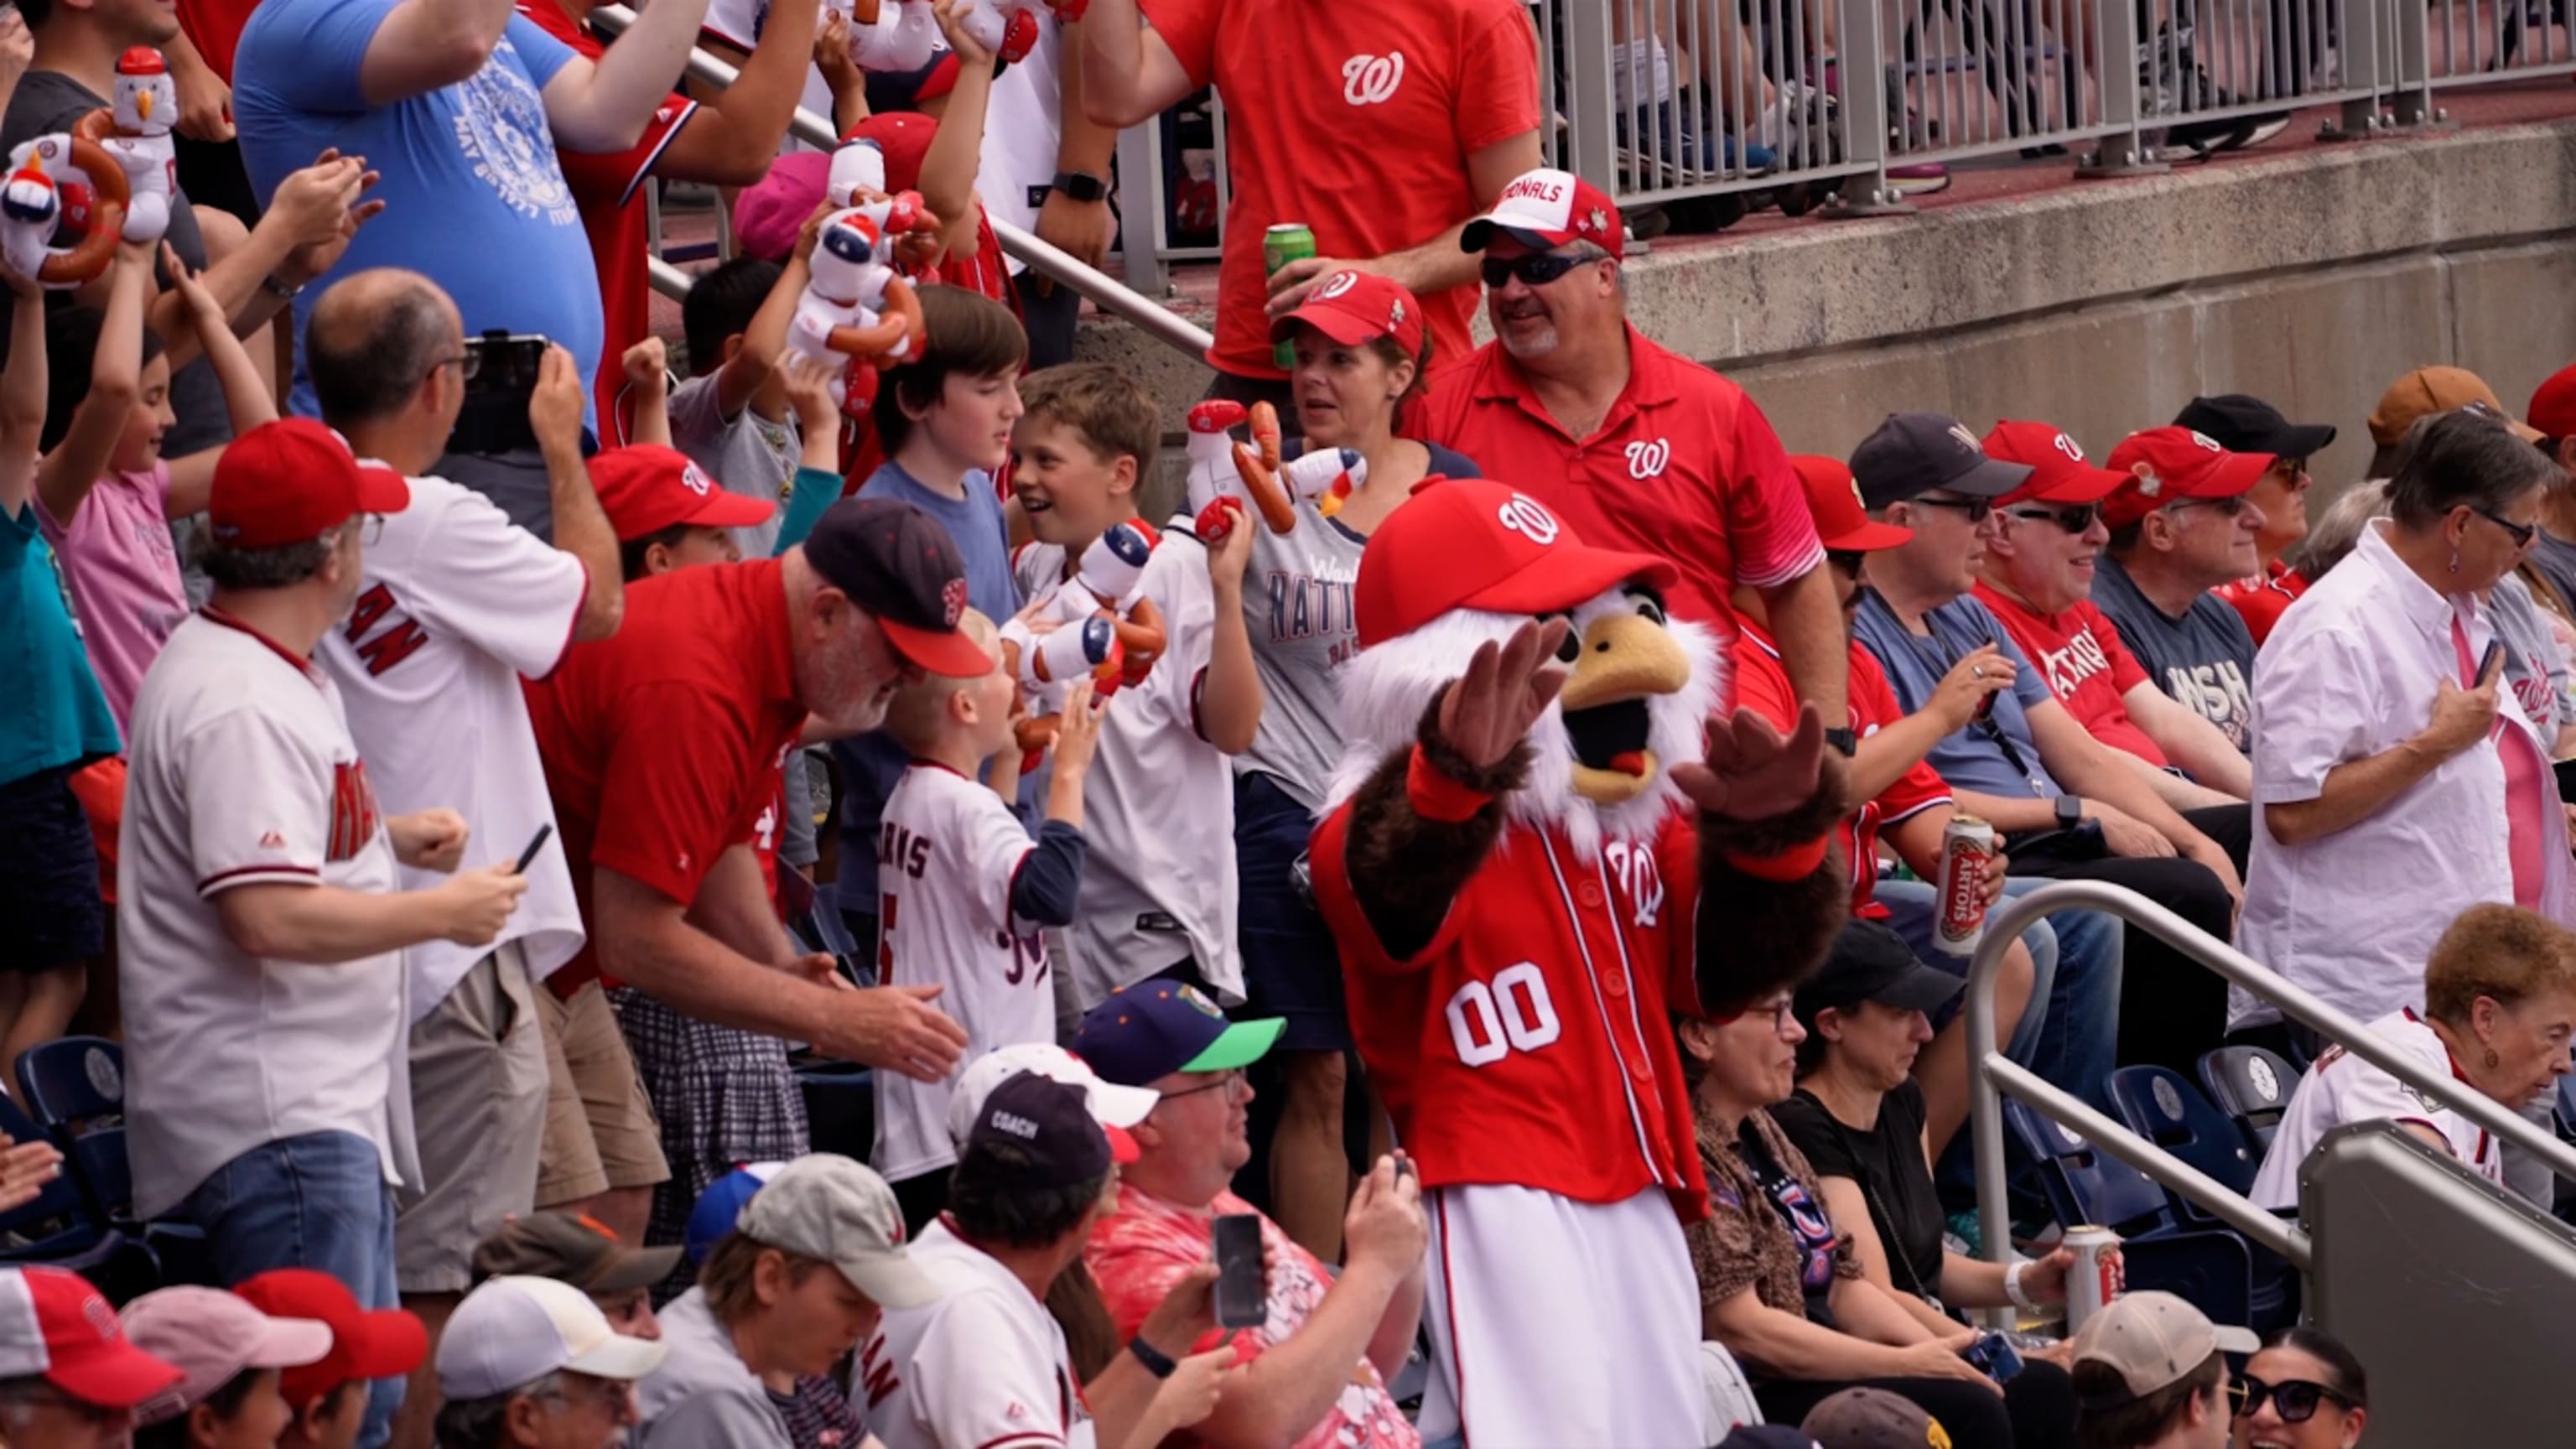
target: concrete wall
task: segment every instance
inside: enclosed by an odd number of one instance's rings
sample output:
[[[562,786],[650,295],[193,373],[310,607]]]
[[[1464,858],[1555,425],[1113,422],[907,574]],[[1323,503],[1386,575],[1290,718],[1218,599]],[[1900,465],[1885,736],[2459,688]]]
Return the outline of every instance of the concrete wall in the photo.
[[[1954,207],[1907,218],[1807,225],[1714,245],[1659,249],[1631,261],[1632,314],[1658,341],[1718,366],[1753,393],[1793,450],[1843,454],[1889,410],[1926,407],[1954,413],[1980,432],[2000,416],[2048,420],[2066,428],[2098,456],[2131,429],[2166,422],[2195,393],[2255,392],[2302,421],[2334,422],[2343,433],[2315,470],[2328,489],[2360,476],[2372,452],[2364,421],[2382,389],[2408,367],[2444,361],[2479,371],[2517,413],[2539,381],[2576,355],[2576,121],[2324,147],[2272,160],[2079,186],[2028,199]],[[1205,369],[1114,324],[1087,328],[1083,351],[1137,364],[1177,415],[1205,384]]]

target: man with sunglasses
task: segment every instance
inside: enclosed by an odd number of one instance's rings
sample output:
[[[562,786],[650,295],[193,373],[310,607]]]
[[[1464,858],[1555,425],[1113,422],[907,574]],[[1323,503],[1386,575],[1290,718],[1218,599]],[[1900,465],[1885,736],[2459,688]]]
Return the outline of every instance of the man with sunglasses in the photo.
[[[2304,591],[2306,581],[2283,563],[2282,554],[2307,533],[2306,494],[2312,482],[2307,463],[2335,441],[2338,429],[2329,424],[2293,424],[2279,410],[2263,400],[2242,393],[2195,398],[2177,414],[2173,425],[2195,430],[2237,453],[2273,455],[2274,463],[2248,494],[2249,501],[2264,514],[2265,523],[2255,539],[2261,571],[2220,587],[2217,595],[2243,617],[2258,649],[2283,611]]]
[[[1934,746],[1930,759],[1962,810],[1988,820],[2005,836],[2013,874],[2103,880],[2137,890],[2222,939],[2229,936],[2238,877],[2226,851],[2164,802],[2144,779],[2068,714],[1992,612],[1971,594],[1996,528],[1992,502],[2024,486],[2032,468],[1991,459],[1965,427],[1939,413],[1894,414],[1853,453],[1853,472],[1872,517],[1912,529],[1910,542],[1871,557],[1853,632],[1879,660],[1908,712],[1927,709],[1947,671],[1982,648],[1995,647],[2015,668],[2011,686],[1991,695],[1991,708]],[[2179,1065],[2185,1070],[2220,1037],[2224,984],[2145,931],[2126,930],[2118,1059]]]
[[[1533,497],[1596,546],[1629,549],[1670,560],[1680,575],[1667,601],[1674,615],[1705,623],[1723,622],[1732,590],[1741,583],[1760,592],[1797,695],[1832,721],[1845,717],[1846,639],[1839,608],[1798,480],[1773,429],[1751,400],[1733,382],[1648,340],[1625,316],[1624,223],[1606,193],[1566,172],[1538,169],[1512,181],[1493,210],[1466,225],[1459,245],[1481,254],[1494,340],[1434,380],[1413,424],[1416,436],[1478,458],[1514,460]],[[1854,743],[1842,729],[1828,738],[1848,755]]]
[[[2108,466],[2129,480],[2102,504],[2108,542],[2093,579],[2092,596],[2158,689],[2218,728],[2239,752],[2250,754],[2255,642],[2243,618],[2211,590],[2260,572],[2258,541],[2268,517],[2249,497],[2275,467],[2271,454],[2231,452],[2206,434],[2171,425],[2133,433],[2112,450]]]
[[[2033,464],[2032,479],[1997,502],[1998,526],[1988,545],[1977,596],[2005,625],[2069,713],[2179,811],[2234,809],[2242,817],[2250,783],[2250,762],[2215,725],[2161,693],[2123,643],[2120,632],[2088,598],[2108,530],[2099,505],[2132,480],[2129,475],[2091,466],[2072,439],[2049,423],[1999,422],[1985,440],[1989,454]],[[2211,821],[2194,821],[2222,842],[2244,835],[2242,824],[2223,834]]]

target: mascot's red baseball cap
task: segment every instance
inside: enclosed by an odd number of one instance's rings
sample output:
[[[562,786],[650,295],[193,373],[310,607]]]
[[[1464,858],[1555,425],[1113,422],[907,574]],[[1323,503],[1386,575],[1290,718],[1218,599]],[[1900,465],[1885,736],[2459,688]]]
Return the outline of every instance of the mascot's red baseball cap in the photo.
[[[1674,565],[1656,557],[1590,547],[1543,505],[1508,485],[1488,479],[1434,479],[1426,482],[1380,524],[1364,550],[1355,587],[1354,613],[1362,648],[1410,633],[1440,616],[1461,609],[1531,615],[1570,608],[1631,579],[1668,589],[1678,578]]]

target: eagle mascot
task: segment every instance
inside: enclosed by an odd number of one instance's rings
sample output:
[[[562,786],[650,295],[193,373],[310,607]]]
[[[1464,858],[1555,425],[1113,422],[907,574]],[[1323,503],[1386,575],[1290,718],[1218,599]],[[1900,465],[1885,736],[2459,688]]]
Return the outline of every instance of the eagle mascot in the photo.
[[[1786,990],[1820,963],[1844,917],[1848,889],[1830,836],[1841,811],[1841,776],[1812,707],[1786,739],[1751,714],[1712,718],[1726,687],[1718,640],[1707,627],[1667,617],[1660,594],[1676,576],[1665,560],[1589,547],[1538,501],[1494,480],[1432,480],[1391,514],[1366,544],[1353,593],[1359,651],[1342,681],[1347,753],[1309,852],[1317,902],[1340,947],[1355,1043],[1421,1179],[1432,1227],[1427,1312],[1436,1350],[1421,1423],[1427,1441],[1462,1430],[1474,1445],[1702,1445],[1699,1302],[1682,1228],[1706,1214],[1706,1183],[1673,1024],[1676,1014],[1726,1017]]]

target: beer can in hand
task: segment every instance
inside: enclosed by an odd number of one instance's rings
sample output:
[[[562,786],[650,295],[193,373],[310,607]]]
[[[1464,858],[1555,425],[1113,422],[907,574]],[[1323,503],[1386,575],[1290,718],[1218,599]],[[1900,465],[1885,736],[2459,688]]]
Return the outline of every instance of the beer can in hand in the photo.
[[[1263,242],[1265,275],[1275,274],[1290,262],[1318,256],[1316,239],[1309,226],[1303,223],[1283,223],[1267,227]],[[1296,362],[1293,341],[1283,340],[1274,344],[1274,363],[1284,371],[1292,370]]]
[[[2062,1241],[2075,1257],[2067,1272],[2066,1301],[2066,1328],[2071,1337],[2093,1315],[2124,1292],[2125,1281],[2120,1237],[2105,1227],[2085,1225],[2068,1229]]]
[[[1995,830],[1989,823],[1970,815],[1954,815],[1944,828],[1938,874],[1935,944],[1943,953],[1964,958],[1974,953],[1982,939],[1987,911],[1984,881],[1985,868],[1996,852]]]

